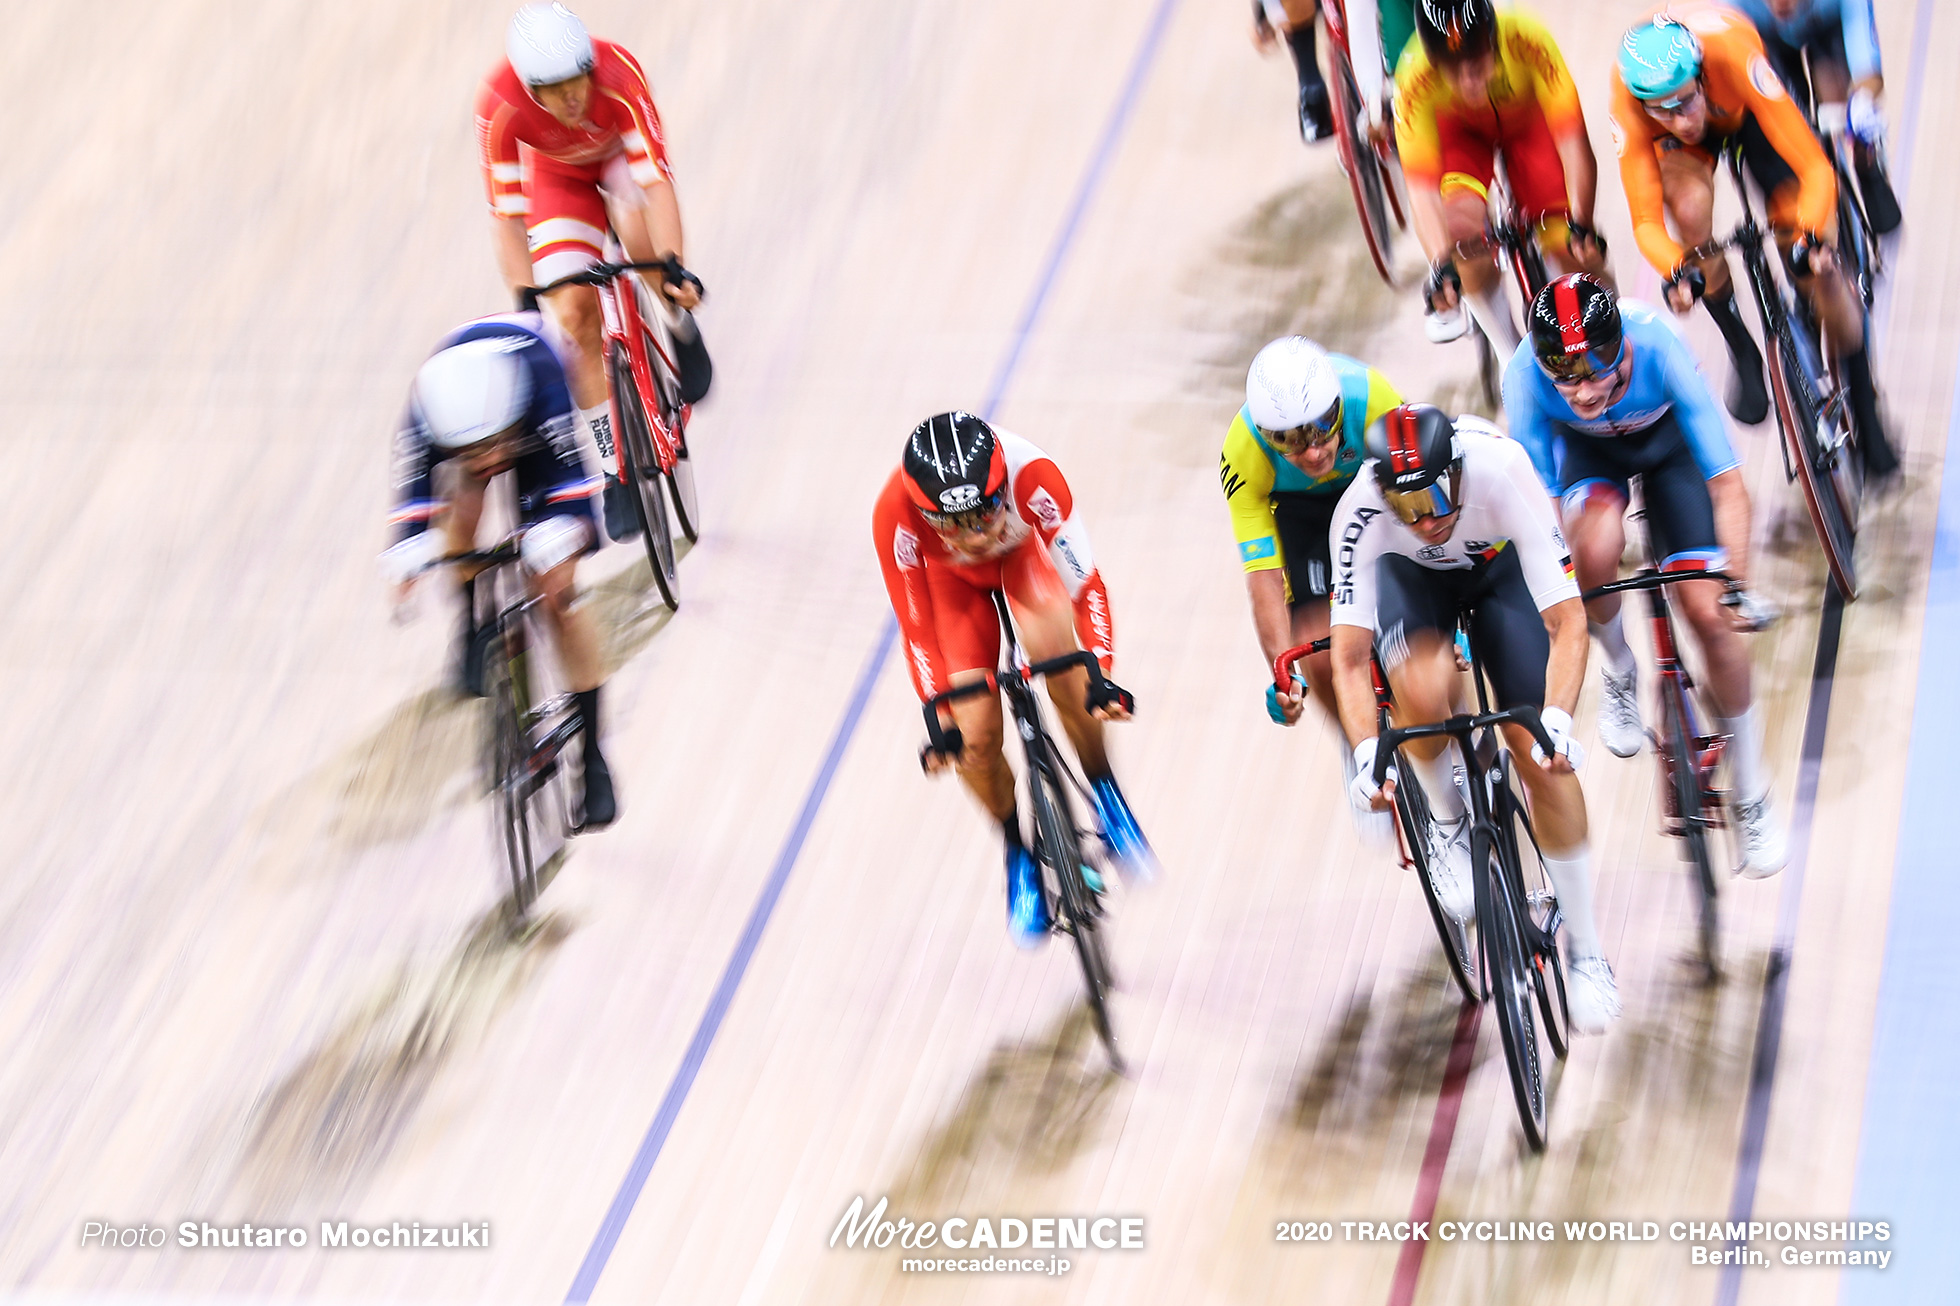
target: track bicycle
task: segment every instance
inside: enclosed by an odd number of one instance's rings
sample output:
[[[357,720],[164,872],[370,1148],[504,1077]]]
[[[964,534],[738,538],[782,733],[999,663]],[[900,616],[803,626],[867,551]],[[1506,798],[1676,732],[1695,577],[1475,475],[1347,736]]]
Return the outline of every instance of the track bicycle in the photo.
[[[1501,278],[1507,276],[1520,299],[1521,309],[1528,316],[1531,305],[1548,280],[1543,253],[1537,242],[1536,224],[1526,219],[1513,195],[1501,156],[1496,162],[1488,196],[1490,218],[1483,237],[1454,244],[1451,260],[1494,258]],[[1502,404],[1502,372],[1509,358],[1500,358],[1491,340],[1472,313],[1472,326],[1477,350],[1479,383],[1488,408],[1496,412]]]
[[[1385,283],[1394,286],[1393,241],[1396,230],[1407,230],[1408,221],[1401,196],[1401,172],[1392,137],[1378,143],[1364,130],[1365,110],[1354,73],[1349,42],[1345,0],[1322,0],[1320,8],[1328,36],[1329,83],[1339,163],[1351,187],[1361,228],[1374,264]],[[1363,0],[1367,21],[1374,21],[1373,0]]]
[[[1444,906],[1430,873],[1429,836],[1433,823],[1427,797],[1399,752],[1394,761],[1403,782],[1398,782],[1395,797],[1395,824],[1398,865],[1415,870],[1458,991],[1466,1002],[1480,1003],[1485,995],[1472,933],[1475,921],[1458,921]],[[1292,685],[1295,664],[1302,658],[1330,650],[1332,638],[1324,637],[1309,644],[1287,649],[1274,661],[1274,684],[1283,693]],[[1378,711],[1387,711],[1393,704],[1378,660],[1371,656],[1371,673]]]
[[[1846,602],[1857,598],[1856,533],[1864,478],[1848,391],[1823,360],[1819,332],[1807,302],[1778,283],[1771,270],[1766,230],[1759,224],[1743,178],[1740,145],[1732,142],[1722,148],[1744,215],[1729,237],[1710,240],[1689,253],[1689,259],[1718,257],[1730,248],[1740,252],[1764,329],[1767,377],[1782,441],[1787,480],[1799,480],[1806,506],[1823,550],[1832,582]]]
[[[490,614],[475,630],[484,652],[485,693],[489,711],[484,749],[487,785],[495,795],[500,840],[509,876],[514,920],[521,921],[563,863],[569,837],[579,832],[566,753],[584,728],[573,698],[542,651],[546,642],[541,603],[521,562],[521,529],[489,549],[451,555],[439,561],[477,569],[464,601],[487,604]]]
[[[690,543],[698,539],[700,516],[686,433],[692,405],[684,401],[682,335],[697,330],[681,310],[670,307],[663,296],[648,292],[637,273],[657,270],[668,285],[690,284],[702,291],[702,282],[671,256],[661,261],[599,262],[539,289],[540,296],[568,285],[589,285],[598,292],[606,337],[606,371],[622,483],[629,487],[654,580],[668,609],[679,607],[677,555],[661,483],[671,499],[675,522]]]
[[[1003,594],[996,590],[992,596],[1004,636],[1004,666],[982,679],[928,698],[923,708],[930,750],[955,758],[963,747],[957,728],[941,727],[938,709],[961,699],[1003,693],[1025,749],[1028,788],[1035,817],[1034,855],[1040,867],[1054,932],[1071,936],[1083,975],[1090,1012],[1115,1071],[1125,1069],[1107,1009],[1113,981],[1102,932],[1104,875],[1087,860],[1092,845],[1100,862],[1107,836],[1097,831],[1089,839],[1075,815],[1070,791],[1093,808],[1085,786],[1064,759],[1046,725],[1033,685],[1037,679],[1081,667],[1089,674],[1090,701],[1130,701],[1129,696],[1105,678],[1093,653],[1080,651],[1026,665]]]
[[[1667,572],[1650,565],[1633,575],[1586,591],[1582,598],[1588,602],[1607,595],[1640,592],[1647,594],[1663,723],[1659,734],[1649,728],[1649,736],[1660,765],[1663,797],[1663,833],[1681,839],[1683,859],[1689,863],[1697,891],[1699,956],[1708,984],[1720,979],[1718,888],[1711,838],[1715,831],[1727,828],[1727,792],[1715,786],[1716,772],[1731,739],[1727,734],[1704,729],[1715,717],[1700,706],[1698,686],[1681,659],[1665,587],[1679,582],[1708,581],[1723,583],[1731,594],[1742,587],[1723,572],[1687,570]]]
[[[1555,938],[1562,918],[1526,808],[1513,783],[1511,755],[1497,727],[1508,723],[1525,727],[1549,757],[1553,749],[1535,707],[1523,705],[1491,713],[1482,667],[1472,646],[1471,663],[1478,699],[1478,712],[1456,714],[1440,722],[1407,727],[1392,727],[1390,707],[1378,707],[1379,735],[1372,780],[1380,787],[1399,749],[1410,740],[1448,736],[1458,743],[1470,805],[1470,847],[1481,975],[1497,1011],[1501,1040],[1522,1128],[1533,1151],[1545,1149],[1548,1093],[1540,1035],[1560,1060],[1567,1054],[1569,1024],[1562,962]],[[1410,769],[1398,772],[1397,790],[1412,779]]]

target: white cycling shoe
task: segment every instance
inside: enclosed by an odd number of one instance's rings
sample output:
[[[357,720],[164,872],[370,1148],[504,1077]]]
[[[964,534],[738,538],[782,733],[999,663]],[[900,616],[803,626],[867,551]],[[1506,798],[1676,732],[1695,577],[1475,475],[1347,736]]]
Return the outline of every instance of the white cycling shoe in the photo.
[[[1639,752],[1647,735],[1640,716],[1637,670],[1623,677],[1617,676],[1608,666],[1602,669],[1603,690],[1598,721],[1599,736],[1608,751],[1621,758],[1632,757]]]
[[[1469,817],[1467,813],[1453,821],[1436,821],[1432,824],[1427,861],[1427,872],[1438,901],[1445,911],[1459,922],[1467,922],[1475,915],[1474,892],[1471,876],[1469,840]]]
[[[1572,958],[1566,968],[1566,1003],[1571,1030],[1586,1035],[1603,1035],[1622,1012],[1614,973],[1603,955]]]
[[[1776,875],[1787,864],[1787,843],[1785,831],[1775,819],[1769,792],[1753,802],[1734,801],[1732,810],[1743,859],[1739,872],[1744,878],[1761,879]]]
[[[1454,308],[1425,314],[1423,321],[1425,336],[1432,343],[1445,343],[1459,339],[1468,334],[1470,327],[1470,315],[1460,300]]]

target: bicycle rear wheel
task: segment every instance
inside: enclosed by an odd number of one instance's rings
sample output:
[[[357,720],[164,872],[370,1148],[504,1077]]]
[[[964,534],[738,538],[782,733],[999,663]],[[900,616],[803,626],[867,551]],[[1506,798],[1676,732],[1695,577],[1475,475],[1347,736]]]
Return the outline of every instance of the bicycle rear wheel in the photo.
[[[1405,757],[1397,750],[1396,814],[1409,859],[1413,863],[1453,978],[1464,1001],[1475,1004],[1482,1000],[1481,979],[1468,923],[1457,921],[1443,906],[1430,874],[1428,837],[1433,823],[1428,800]]]
[[[1786,319],[1766,360],[1780,426],[1833,581],[1846,601],[1857,598],[1855,514],[1847,512],[1847,501],[1855,504],[1855,470],[1850,467],[1842,424],[1850,420],[1841,402],[1828,412],[1819,399],[1821,368],[1807,340],[1799,344],[1796,325]]]
[[[1686,707],[1679,684],[1668,678],[1661,687],[1667,733],[1663,761],[1673,802],[1680,822],[1684,858],[1691,866],[1698,899],[1697,932],[1699,955],[1707,983],[1712,985],[1720,980],[1720,955],[1718,885],[1705,821],[1706,799],[1697,770],[1698,750],[1687,724]]]
[[[1357,128],[1361,110],[1359,93],[1346,52],[1339,42],[1329,42],[1328,56],[1332,75],[1329,80],[1339,160],[1350,184],[1363,234],[1373,261],[1382,279],[1391,286],[1395,284],[1392,243],[1395,227],[1389,211],[1392,180],[1385,176],[1382,164],[1372,145],[1359,135]]]
[[[1547,1090],[1538,1034],[1531,971],[1519,922],[1519,906],[1510,887],[1518,881],[1513,867],[1507,867],[1501,846],[1486,830],[1472,828],[1472,863],[1480,894],[1480,928],[1493,1001],[1497,1009],[1502,1043],[1521,1124],[1531,1150],[1542,1151],[1546,1143]]]
[[[667,608],[677,609],[679,601],[677,560],[646,414],[631,369],[619,348],[614,347],[611,363],[611,378],[622,425],[617,441],[622,467],[633,493],[633,499],[653,577]]]
[[[1062,929],[1072,937],[1083,974],[1087,999],[1095,1026],[1114,1067],[1121,1072],[1123,1065],[1108,1010],[1108,997],[1114,983],[1099,925],[1100,909],[1095,894],[1084,880],[1080,836],[1059,777],[1047,766],[1039,766],[1029,778],[1035,813],[1037,858],[1053,875]]]

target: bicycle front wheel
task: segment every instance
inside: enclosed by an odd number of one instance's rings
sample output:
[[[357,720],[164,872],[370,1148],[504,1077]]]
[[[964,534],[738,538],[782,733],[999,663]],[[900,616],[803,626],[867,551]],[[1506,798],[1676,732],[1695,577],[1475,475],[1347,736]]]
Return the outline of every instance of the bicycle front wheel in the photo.
[[[1720,954],[1718,888],[1705,814],[1707,798],[1699,778],[1697,744],[1688,728],[1682,687],[1670,677],[1661,689],[1667,733],[1663,762],[1675,808],[1680,821],[1684,860],[1690,865],[1697,896],[1697,924],[1698,956],[1707,983],[1714,984],[1720,979]]]
[[[1406,758],[1397,750],[1396,816],[1409,859],[1413,864],[1453,978],[1463,999],[1472,1005],[1481,1001],[1480,975],[1468,923],[1458,921],[1443,906],[1431,875],[1428,840],[1433,821],[1427,798]]]
[[[1795,324],[1786,320],[1766,361],[1780,426],[1831,576],[1846,601],[1857,598],[1855,518],[1846,510],[1851,491],[1839,480],[1855,478],[1841,424],[1849,419],[1840,403],[1832,417],[1819,400],[1821,369],[1813,352],[1799,346]]]
[[[1123,1066],[1107,1005],[1113,982],[1100,927],[1100,910],[1096,896],[1084,879],[1081,839],[1060,780],[1046,765],[1034,768],[1030,780],[1036,823],[1036,857],[1053,876],[1060,926],[1073,940],[1084,979],[1087,1000],[1095,1027],[1107,1050],[1113,1067],[1120,1071]]]
[[[1512,775],[1511,754],[1501,753],[1493,773],[1497,781],[1492,803],[1504,862],[1519,872],[1512,886],[1513,900],[1521,905],[1520,932],[1546,1039],[1557,1058],[1564,1059],[1569,1051],[1569,1015],[1562,963],[1556,938],[1561,919],[1555,891],[1538,846],[1526,806],[1519,797]]]
[[[616,434],[621,466],[629,484],[653,578],[666,606],[671,610],[678,608],[679,596],[676,554],[646,413],[631,370],[622,352],[615,346],[611,363],[612,382],[623,429]]]
[[[486,665],[490,714],[486,752],[500,838],[510,882],[513,917],[522,920],[538,897],[538,868],[528,798],[529,738],[524,722],[524,693],[514,679],[513,668],[523,666],[521,656],[513,658],[510,641],[517,636],[508,631],[494,643]]]
[[[1521,1124],[1531,1150],[1542,1151],[1546,1143],[1547,1097],[1545,1071],[1539,1045],[1533,988],[1520,920],[1521,909],[1510,887],[1517,882],[1513,867],[1507,867],[1499,844],[1488,831],[1472,828],[1472,866],[1478,882],[1480,922],[1487,972],[1499,1020],[1500,1034]]]

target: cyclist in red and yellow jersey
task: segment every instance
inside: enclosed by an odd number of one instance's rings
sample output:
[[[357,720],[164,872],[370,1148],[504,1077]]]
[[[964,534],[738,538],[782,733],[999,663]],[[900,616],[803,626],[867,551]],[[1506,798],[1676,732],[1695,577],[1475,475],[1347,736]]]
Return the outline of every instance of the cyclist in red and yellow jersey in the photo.
[[[1522,217],[1536,225],[1540,246],[1559,271],[1605,273],[1605,244],[1591,228],[1598,171],[1575,86],[1553,38],[1541,21],[1519,10],[1495,10],[1490,0],[1416,0],[1416,42],[1411,42],[1396,68],[1396,136],[1417,235],[1433,267],[1424,291],[1431,339],[1453,339],[1468,328],[1457,308],[1459,288],[1470,300],[1487,335],[1508,357],[1521,339],[1502,294],[1496,261],[1482,241],[1488,227],[1487,191],[1499,152]]]
[[[1899,468],[1882,426],[1864,336],[1862,305],[1834,259],[1836,179],[1833,165],[1767,58],[1759,35],[1746,14],[1706,0],[1674,0],[1626,33],[1614,73],[1613,116],[1621,173],[1638,245],[1666,281],[1665,300],[1676,313],[1687,313],[1699,297],[1723,331],[1738,380],[1729,397],[1730,412],[1743,422],[1760,422],[1769,411],[1760,354],[1735,305],[1732,278],[1724,254],[1695,254],[1711,235],[1715,158],[1733,141],[1769,202],[1770,220],[1788,266],[1821,324],[1848,387],[1867,473],[1884,479]]]

